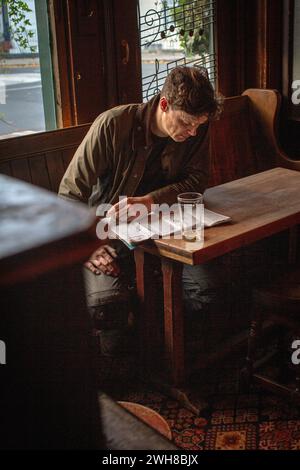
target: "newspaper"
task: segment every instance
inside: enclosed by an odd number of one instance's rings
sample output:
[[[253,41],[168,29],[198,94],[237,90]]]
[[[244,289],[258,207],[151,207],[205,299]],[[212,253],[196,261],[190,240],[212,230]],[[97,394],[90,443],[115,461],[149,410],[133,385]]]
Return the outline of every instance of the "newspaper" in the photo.
[[[128,222],[119,222],[115,224],[113,223],[111,218],[106,218],[101,220],[102,226],[106,225],[111,235],[122,240],[130,249],[134,249],[136,245],[149,239],[168,238],[171,236],[181,233],[181,222],[179,210],[179,206],[172,212],[172,216],[165,216],[163,212],[157,213],[151,213],[146,216],[140,217],[127,223]],[[204,208],[204,227],[210,227],[228,222],[232,219],[225,215],[220,214]]]

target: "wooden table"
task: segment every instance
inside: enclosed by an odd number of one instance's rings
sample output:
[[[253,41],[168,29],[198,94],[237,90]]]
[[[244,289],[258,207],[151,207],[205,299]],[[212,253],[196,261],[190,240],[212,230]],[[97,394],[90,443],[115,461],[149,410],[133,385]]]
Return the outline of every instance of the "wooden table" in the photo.
[[[203,248],[196,242],[190,242],[170,239],[151,241],[140,246],[135,252],[138,294],[142,305],[144,338],[142,342],[143,346],[145,367],[150,370],[154,364],[153,353],[157,344],[155,303],[154,305],[155,293],[152,288],[153,264],[153,255],[160,257],[163,275],[164,305],[164,350],[167,370],[172,384],[177,385],[184,381],[184,349],[182,295],[182,273],[183,263],[194,265],[200,264],[244,246],[295,226],[300,223],[300,173],[295,171],[282,168],[277,168],[270,170],[208,189],[205,193],[204,198],[206,207],[212,210],[231,217],[232,223],[209,228],[205,230],[205,240]]]

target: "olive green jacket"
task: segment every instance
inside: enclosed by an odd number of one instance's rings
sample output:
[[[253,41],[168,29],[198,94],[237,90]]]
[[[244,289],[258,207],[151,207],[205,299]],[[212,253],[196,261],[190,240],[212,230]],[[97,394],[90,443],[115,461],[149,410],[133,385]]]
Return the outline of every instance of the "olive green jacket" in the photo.
[[[60,184],[59,194],[64,197],[85,202],[92,207],[104,202],[113,204],[117,202],[120,195],[133,196],[143,175],[147,158],[151,154],[152,145],[150,123],[159,101],[159,94],[147,103],[123,105],[104,112],[95,120],[76,152]],[[209,124],[200,126],[197,136],[191,137],[184,142],[178,143],[170,139],[164,149],[161,156],[161,164],[167,181],[167,185],[152,192],[153,201],[158,204],[164,203],[173,204],[179,193],[191,191],[203,192],[207,184],[209,172]]]

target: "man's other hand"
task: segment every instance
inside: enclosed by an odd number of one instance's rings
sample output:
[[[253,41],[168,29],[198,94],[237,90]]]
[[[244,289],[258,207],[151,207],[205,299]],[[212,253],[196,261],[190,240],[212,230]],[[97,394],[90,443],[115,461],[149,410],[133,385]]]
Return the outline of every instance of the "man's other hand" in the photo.
[[[126,217],[128,222],[132,220],[139,216],[143,216],[151,212],[151,206],[154,202],[150,195],[146,195],[139,197],[127,197],[121,200],[120,202],[115,204],[107,213],[107,217],[115,217],[117,221],[122,217]]]
[[[105,274],[110,276],[117,277],[120,273],[120,269],[116,261],[117,254],[115,249],[108,245],[104,245],[99,248],[92,254],[90,258],[84,265],[84,266],[97,275],[101,274],[101,272]]]

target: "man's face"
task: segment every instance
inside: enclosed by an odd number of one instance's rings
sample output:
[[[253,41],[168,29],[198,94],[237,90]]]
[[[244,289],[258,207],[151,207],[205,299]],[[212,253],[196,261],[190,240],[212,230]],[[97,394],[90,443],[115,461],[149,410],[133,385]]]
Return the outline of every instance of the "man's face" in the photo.
[[[169,136],[176,142],[182,142],[192,136],[196,135],[199,126],[207,122],[208,118],[207,115],[197,116],[190,115],[184,111],[178,110],[173,110],[170,106],[163,112],[162,123],[164,132]]]

